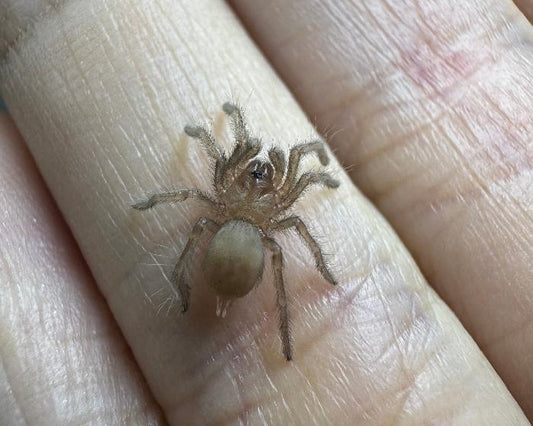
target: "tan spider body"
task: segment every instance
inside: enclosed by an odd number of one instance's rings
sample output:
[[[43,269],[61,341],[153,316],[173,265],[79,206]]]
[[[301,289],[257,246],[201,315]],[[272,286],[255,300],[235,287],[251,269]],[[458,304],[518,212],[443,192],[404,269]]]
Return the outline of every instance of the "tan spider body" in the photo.
[[[210,242],[204,261],[205,274],[209,279],[209,284],[219,296],[227,300],[242,297],[249,293],[261,278],[264,266],[264,256],[260,230],[249,222],[241,220],[230,220],[221,227]]]
[[[302,156],[312,152],[317,154],[322,165],[327,165],[329,160],[322,141],[315,141],[295,146],[290,150],[288,163],[283,152],[277,148],[271,148],[268,153],[269,162],[256,158],[261,150],[261,143],[248,135],[241,110],[233,104],[225,103],[222,110],[232,118],[235,146],[229,157],[218,147],[209,132],[201,127],[186,126],[185,131],[188,135],[199,140],[215,163],[214,181],[215,199],[196,189],[186,189],[152,195],[148,200],[134,204],[135,209],[146,210],[161,202],[180,202],[192,197],[209,204],[218,221],[204,217],[200,218],[193,227],[188,241],[173,271],[172,280],[180,295],[182,311],[186,312],[189,308],[190,288],[185,278],[185,268],[202,233],[207,229],[215,235],[209,243],[204,260],[205,276],[222,302],[218,304],[217,313],[224,316],[231,300],[247,295],[261,279],[264,266],[264,247],[272,253],[272,263],[280,313],[280,328],[284,354],[288,361],[292,359],[292,351],[288,315],[287,298],[283,278],[283,262],[281,248],[270,235],[274,232],[294,227],[309,247],[315,259],[317,268],[327,281],[336,284],[325,262],[319,245],[311,235],[303,221],[297,216],[285,216],[286,212],[310,185],[319,184],[332,188],[338,187],[340,183],[325,172],[306,172],[297,178],[298,167]]]

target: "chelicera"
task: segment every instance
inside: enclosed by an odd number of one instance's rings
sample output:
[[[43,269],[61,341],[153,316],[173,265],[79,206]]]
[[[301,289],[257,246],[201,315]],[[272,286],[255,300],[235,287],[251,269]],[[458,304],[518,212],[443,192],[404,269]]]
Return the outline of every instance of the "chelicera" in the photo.
[[[325,279],[332,284],[337,284],[326,263],[320,246],[310,233],[306,225],[298,216],[288,215],[287,211],[310,185],[320,185],[336,189],[340,183],[326,172],[308,171],[297,177],[301,157],[312,152],[316,154],[324,167],[330,162],[322,141],[314,141],[293,146],[290,150],[288,162],[283,151],[276,147],[270,148],[268,152],[268,160],[259,157],[262,146],[259,140],[249,135],[241,109],[234,104],[225,103],[222,110],[231,118],[235,143],[233,151],[228,157],[215,142],[213,137],[205,128],[197,126],[186,126],[184,130],[187,135],[200,141],[208,154],[215,162],[213,184],[215,197],[196,189],[180,189],[170,192],[159,193],[133,205],[134,209],[143,210],[149,209],[160,203],[180,202],[190,198],[198,200],[210,206],[214,218],[201,217],[196,223],[173,271],[171,280],[179,292],[182,311],[186,312],[189,308],[190,288],[185,276],[185,268],[201,236],[206,230],[214,234],[207,248],[204,260],[205,275],[209,284],[218,296],[217,315],[224,316],[231,301],[247,295],[261,279],[264,267],[264,248],[271,252],[278,307],[280,311],[280,329],[283,351],[287,360],[292,360],[292,351],[287,297],[283,275],[283,259],[281,247],[272,237],[273,233],[295,228],[314,256],[316,267]]]

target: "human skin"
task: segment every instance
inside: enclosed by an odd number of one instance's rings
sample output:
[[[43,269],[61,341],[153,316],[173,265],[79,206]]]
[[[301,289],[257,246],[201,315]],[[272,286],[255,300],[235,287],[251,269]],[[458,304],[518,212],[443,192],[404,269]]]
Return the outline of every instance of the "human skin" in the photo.
[[[515,0],[515,3],[520,9],[526,18],[531,22],[533,21],[533,1],[531,0]]]
[[[37,170],[33,161],[11,119],[4,113],[0,113],[0,203],[2,210],[0,225],[0,277],[1,287],[0,320],[0,425],[32,424],[116,424],[122,422],[141,424],[160,424],[163,416],[148,389],[126,343],[111,316],[70,233]]]
[[[209,188],[212,168],[200,147],[182,133],[184,125],[213,121],[216,136],[227,149],[230,145],[221,103],[231,99],[243,103],[252,133],[287,150],[292,144],[318,136],[293,97],[253,43],[227,5],[221,2],[129,1],[72,1],[50,8],[34,2],[23,8],[4,2],[4,11],[27,32],[20,38],[16,27],[3,27],[4,58],[0,66],[0,91],[82,253],[72,247],[63,261],[65,273],[86,261],[112,315],[101,307],[94,327],[123,331],[101,335],[116,366],[115,379],[133,384],[131,393],[124,385],[99,404],[126,418],[130,406],[144,407],[141,415],[158,422],[158,404],[170,424],[384,424],[528,424],[519,406],[461,323],[429,286],[407,249],[377,209],[371,205],[336,161],[329,168],[342,184],[336,191],[321,189],[309,192],[296,206],[329,255],[340,286],[330,287],[312,267],[312,258],[294,233],[278,238],[285,252],[285,274],[292,318],[295,361],[287,362],[281,354],[271,273],[268,269],[259,288],[235,303],[224,321],[215,317],[215,298],[202,281],[199,257],[191,267],[192,298],[190,312],[182,316],[176,305],[165,303],[172,295],[167,278],[196,218],[210,212],[192,201],[141,213],[132,210],[129,204],[165,186]],[[381,181],[376,171],[362,180],[368,156],[357,159],[354,177],[365,191],[396,178],[387,168],[409,167],[391,152]],[[13,401],[8,390],[0,401],[21,424],[32,409],[32,395],[23,389]],[[17,251],[16,273],[7,278],[8,289],[33,283],[26,253]],[[492,304],[478,319],[514,324],[513,312]],[[394,202],[399,210],[417,196],[405,189],[381,207],[394,223]],[[22,352],[40,338],[14,329],[0,336],[4,340],[19,332],[15,346]],[[51,234],[68,232],[49,201],[45,211]],[[372,133],[374,148],[385,143],[386,131],[400,122],[382,121]],[[442,261],[451,274],[438,277],[438,285],[457,289],[454,268],[447,257]],[[8,215],[7,220],[24,222],[34,207],[29,201],[20,208],[27,215]],[[87,269],[64,281],[92,285]],[[95,287],[84,295],[88,304],[103,305]],[[27,162],[17,170],[9,160],[5,169],[14,176],[35,166]],[[66,418],[50,404],[43,413],[60,423]],[[286,57],[269,58],[286,73],[291,72]],[[345,157],[351,153],[338,136],[330,139]],[[472,270],[480,265],[465,255],[460,270]],[[322,130],[327,126],[328,108],[315,117]],[[368,141],[370,137],[351,127],[352,140]],[[39,398],[55,400],[55,382]],[[13,254],[2,234],[2,260]],[[268,44],[260,23],[254,23],[258,40]],[[132,364],[130,354],[111,347],[129,344],[136,362]],[[463,237],[459,228],[443,231],[447,238]],[[50,380],[45,363],[33,376]],[[94,381],[105,391],[109,377],[103,374]],[[325,84],[313,88],[330,103]],[[306,107],[301,91],[307,80],[292,89]],[[65,305],[71,296],[63,290],[56,303]],[[76,319],[95,316],[77,307]],[[150,390],[150,395],[137,378],[140,370]],[[241,4],[242,19],[255,19]],[[494,247],[506,250],[504,235],[496,234],[502,241]],[[422,132],[413,120],[412,139]],[[293,86],[299,81],[289,73],[285,81]],[[415,256],[422,249],[407,238]],[[45,192],[44,186],[29,182],[39,194]],[[32,240],[31,230],[20,225],[28,241]],[[53,312],[53,303],[41,304],[40,309]],[[64,326],[60,321],[52,324],[60,334]],[[4,376],[10,377],[10,365],[3,364]],[[86,366],[81,362],[76,372],[83,376]],[[316,159],[309,159],[306,166],[317,166]],[[386,43],[376,33],[374,43]],[[19,297],[20,310],[29,309]],[[462,303],[476,303],[474,295]],[[125,394],[132,400],[121,405]],[[303,66],[311,79],[313,70]],[[442,162],[449,161],[442,148]],[[279,20],[279,32],[287,22]],[[271,56],[276,49],[265,49]]]
[[[315,117],[319,130],[337,134],[329,140],[347,165],[355,164],[349,173],[353,180],[387,217],[411,252],[431,284],[459,317],[528,414],[533,417],[533,258],[533,37],[531,25],[509,1],[466,1],[460,14],[453,2],[419,2],[417,7],[409,7],[410,1],[364,3],[309,1],[275,2],[264,8],[256,1],[234,1],[245,23],[309,116]],[[475,16],[482,17],[476,25],[464,23]],[[379,43],[380,37],[386,37],[387,43]]]

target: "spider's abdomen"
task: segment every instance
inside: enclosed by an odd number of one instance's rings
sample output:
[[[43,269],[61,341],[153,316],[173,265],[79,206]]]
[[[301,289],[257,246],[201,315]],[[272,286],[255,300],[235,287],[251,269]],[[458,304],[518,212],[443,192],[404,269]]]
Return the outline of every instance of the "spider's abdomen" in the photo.
[[[239,220],[231,220],[224,224],[212,239],[208,247],[204,262],[205,273],[209,284],[219,295],[228,298],[237,298],[246,295],[252,289],[262,276],[264,261],[263,246],[258,228],[245,221]]]

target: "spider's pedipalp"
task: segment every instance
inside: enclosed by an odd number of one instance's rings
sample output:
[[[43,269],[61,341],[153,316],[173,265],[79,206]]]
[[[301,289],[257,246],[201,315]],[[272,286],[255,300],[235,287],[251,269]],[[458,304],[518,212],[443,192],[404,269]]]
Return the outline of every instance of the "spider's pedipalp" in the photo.
[[[179,294],[182,307],[182,312],[186,312],[188,310],[190,297],[190,287],[185,278],[185,268],[191,255],[201,236],[206,229],[216,232],[220,227],[220,225],[214,221],[208,218],[202,217],[197,221],[193,227],[188,240],[172,273],[172,282],[176,287]]]
[[[207,203],[216,208],[216,202],[206,194],[199,190],[195,189],[182,189],[180,190],[163,193],[155,194],[146,200],[135,203],[131,206],[135,209],[140,210],[146,210],[151,208],[160,203],[169,203],[180,202],[190,198],[194,198]]]
[[[245,162],[249,160],[257,155],[261,149],[261,144],[258,138],[250,138],[243,144],[236,144],[234,149],[230,157],[227,162],[227,169],[230,170],[240,163]]]
[[[283,351],[287,361],[291,361],[293,357],[290,330],[287,295],[283,278],[283,258],[281,248],[277,242],[271,238],[267,237],[263,237],[262,239],[264,246],[272,252],[272,265],[277,297],[276,299],[279,310],[280,320],[280,329]]]
[[[220,149],[209,132],[201,126],[195,126],[185,125],[184,132],[191,137],[200,140],[204,148],[210,157],[217,160],[224,158],[224,154]]]
[[[223,109],[226,114],[231,117],[234,136],[235,140],[237,144],[244,144],[248,141],[249,137],[246,127],[241,108],[234,104],[227,102],[223,104]]]
[[[289,191],[284,197],[280,203],[278,209],[280,212],[290,207],[301,195],[307,188],[309,186],[315,184],[321,184],[329,188],[336,188],[340,185],[339,181],[335,179],[329,174],[325,172],[307,172],[302,174],[298,181]]]
[[[276,147],[272,147],[268,152],[269,158],[274,168],[274,176],[273,183],[275,188],[278,188],[281,184],[285,173],[286,161],[285,154],[280,148]]]
[[[255,138],[249,138],[245,144],[237,144],[233,152],[230,157],[226,162],[224,172],[224,185],[226,187],[246,168],[248,161],[257,156],[261,149],[261,145],[259,140]]]
[[[312,253],[315,259],[316,267],[325,279],[332,284],[336,286],[337,282],[332,275],[326,263],[321,249],[318,243],[310,233],[304,222],[298,216],[292,216],[275,223],[270,229],[272,231],[282,231],[289,228],[294,227],[306,244]]]

